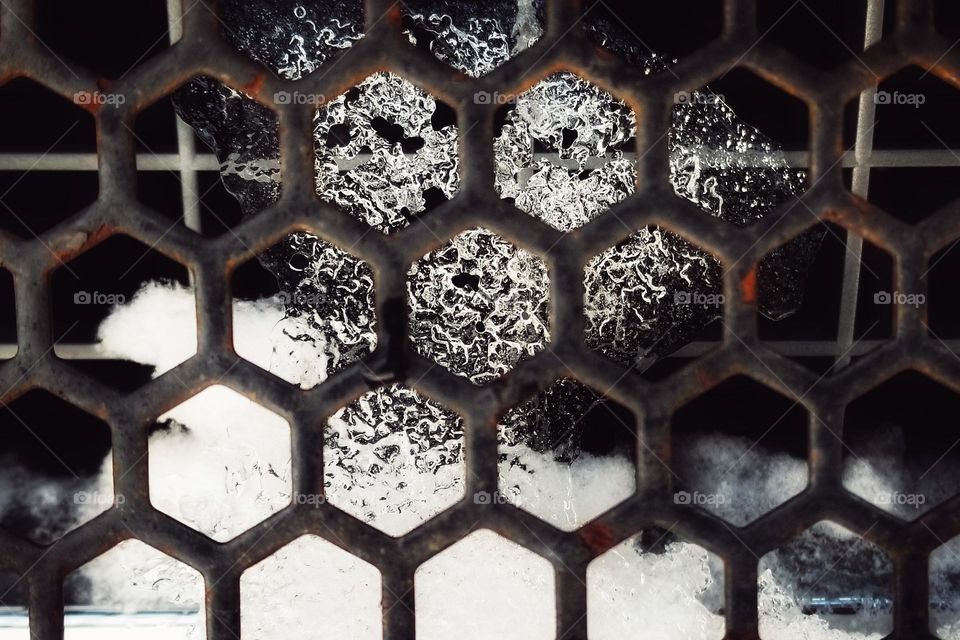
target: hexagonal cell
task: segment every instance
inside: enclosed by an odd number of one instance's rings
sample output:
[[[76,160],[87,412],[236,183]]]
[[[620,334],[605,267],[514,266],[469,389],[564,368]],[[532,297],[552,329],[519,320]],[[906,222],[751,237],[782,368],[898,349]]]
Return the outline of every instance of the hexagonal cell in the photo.
[[[415,573],[416,625],[417,639],[436,640],[458,637],[528,640],[551,639],[556,636],[554,567],[546,559],[489,530],[479,530],[462,539],[421,565]]]
[[[867,18],[867,0],[837,3],[826,0],[806,0],[802,2],[791,2],[787,0],[772,0],[758,5],[757,12],[758,28],[764,40],[772,42],[789,51],[804,61],[822,69],[829,69],[856,58],[864,48],[864,31]]]
[[[465,466],[463,460],[463,425],[460,417],[410,388],[395,384],[368,392],[331,416],[327,424],[324,437],[325,496],[328,502],[389,535],[402,536],[463,498],[465,485]]]
[[[476,228],[462,233],[414,263],[408,273],[407,296],[410,309],[410,339],[419,354],[478,385],[490,382],[543,349],[550,339],[548,314],[549,280],[547,269],[541,259],[483,228]]]
[[[622,638],[635,638],[639,640],[686,637],[706,640],[723,637],[725,629],[723,613],[724,593],[724,570],[722,560],[702,547],[687,541],[664,529],[650,528],[631,537],[592,561],[587,567],[587,616],[589,637],[596,640],[618,640]]]
[[[624,103],[573,73],[563,72],[550,76],[516,98],[515,104],[508,104],[498,115],[502,122],[499,136],[495,139],[496,183],[499,194],[522,210],[561,231],[569,231],[585,224],[633,192],[636,175],[633,153],[635,129],[635,115]]]
[[[137,114],[133,132],[137,148],[137,181],[138,199],[168,218],[204,235],[214,236],[233,228],[246,215],[252,215],[276,201],[280,195],[277,120],[275,114],[246,95],[225,86],[210,77],[198,76]]]
[[[7,359],[15,357],[18,351],[16,309],[14,283],[12,275],[4,269],[0,268],[0,359]]]
[[[938,252],[932,257],[923,276],[927,284],[928,323],[927,328],[929,333],[934,340],[960,339],[960,302],[954,292],[960,290],[960,251],[955,251],[960,240],[954,242]]]
[[[414,218],[452,198],[459,189],[457,127],[453,110],[406,80],[392,73],[382,72],[372,75],[345,94],[329,101],[318,110],[314,123],[316,186],[318,195],[383,233],[391,233],[408,226]]]
[[[338,0],[334,2],[288,3],[265,0],[227,0],[218,7],[218,18],[224,27],[223,34],[229,44],[237,50],[286,80],[298,80],[313,72],[338,51],[350,48],[354,42],[363,37],[364,15],[362,0]]]
[[[133,4],[122,0],[108,0],[86,7],[76,3],[67,3],[54,0],[42,0],[37,3],[35,30],[38,39],[57,56],[90,69],[98,75],[114,78],[122,78],[143,62],[169,47],[170,39],[166,3],[162,0],[147,0]]]
[[[917,224],[959,196],[956,186],[960,174],[952,150],[960,147],[960,136],[955,125],[955,115],[960,105],[960,90],[920,67],[910,66],[881,81],[874,99],[876,123],[871,132],[873,147],[870,176],[866,199],[906,223]],[[854,99],[847,105],[844,121],[845,144],[851,149],[856,139],[859,100]]]
[[[206,235],[216,235],[234,226],[243,218],[249,217],[274,204],[281,196],[278,119],[274,112],[243,93],[207,76],[197,76],[143,112],[135,124],[141,161],[138,167],[138,193],[141,200],[173,219],[182,221],[187,227]],[[193,147],[200,153],[193,166],[201,171],[196,174],[182,170],[182,162],[171,167],[161,162],[164,152],[189,153]],[[192,137],[183,127],[183,122],[193,127],[195,133]]]
[[[942,420],[957,414],[960,409],[960,395],[948,388],[915,371],[904,371],[850,403],[845,413],[844,432],[845,451],[843,483],[848,490],[887,512],[906,520],[912,520],[960,492],[960,452],[956,448],[958,434],[945,427]]]
[[[930,628],[942,640],[957,640],[960,636],[960,590],[957,585],[960,584],[960,536],[955,536],[934,550],[929,556],[929,606]]]
[[[159,417],[149,442],[149,488],[151,502],[155,508],[219,542],[226,542],[288,505],[292,496],[290,427],[285,419],[227,387],[214,384]]]
[[[762,301],[758,322],[759,337],[765,346],[822,375],[833,374],[877,348],[892,337],[894,306],[909,299],[893,287],[893,260],[890,254],[842,227],[828,223],[817,225],[818,233],[805,232],[795,240],[815,244],[802,252],[814,258],[810,263],[798,263],[782,255],[788,245],[774,250],[763,259],[758,275],[759,295]],[[796,266],[782,269],[777,266]]]
[[[638,67],[648,74],[661,72],[720,35],[723,23],[723,8],[721,0],[705,0],[696,4],[695,8],[674,3],[645,3],[640,11],[636,3],[628,0],[607,0],[603,2],[586,3],[582,24],[586,36],[595,45],[607,49],[632,66]]]
[[[0,457],[3,461],[3,485],[10,488],[0,505],[0,526],[12,533],[44,545],[49,544],[113,506],[114,502],[110,429],[103,421],[45,391],[32,390],[0,408],[0,430],[3,434]]]
[[[186,360],[196,352],[196,309],[194,293],[187,268],[137,240],[125,235],[115,235],[65,264],[54,273],[52,280],[53,323],[56,340],[53,350],[57,356],[105,383],[122,390],[131,390]]]
[[[130,539],[121,542],[68,575],[64,580],[65,640],[91,640],[95,638],[134,637],[146,640],[202,640],[206,637],[205,594],[203,577],[197,570],[138,540]]]
[[[743,68],[734,68],[720,78],[693,92],[680,91],[675,94],[669,143],[671,179],[675,194],[692,202],[711,215],[738,226],[744,226],[764,217],[805,190],[806,173],[801,168],[807,163],[808,117],[806,104]]]
[[[499,491],[503,498],[565,531],[575,530],[631,495],[635,489],[634,451],[636,446],[636,427],[634,415],[627,409],[573,379],[564,378],[555,382],[541,393],[507,412],[500,420],[498,444],[499,460]],[[485,501],[487,496],[477,495],[476,502]]]
[[[646,227],[588,262],[585,271],[584,311],[586,318],[586,344],[604,355],[644,373],[656,363],[697,337],[719,338],[719,331],[709,332],[706,327],[722,316],[724,300],[720,263],[714,257],[672,233],[656,227]]]
[[[763,555],[758,566],[759,613],[759,629],[761,637],[770,639],[784,637],[881,638],[893,629],[893,566],[887,554],[877,546],[845,528],[830,521],[821,521],[801,533],[787,545]]]
[[[78,94],[72,102],[25,78],[19,78],[0,86],[0,151],[5,158],[0,177],[0,228],[25,238],[32,238],[46,231],[96,200],[99,190],[96,155],[97,151],[94,117],[80,107],[83,97]],[[61,154],[77,154],[85,156],[82,162],[86,170],[72,170]]]
[[[381,577],[378,569],[318,536],[304,534],[244,572],[240,579],[242,636],[254,638],[286,638],[292,640],[322,637],[364,640],[379,640],[382,636]]]
[[[309,233],[296,232],[236,270],[233,280],[234,347],[239,355],[289,382],[308,390],[334,373],[372,352],[377,344],[373,273],[366,262]]]
[[[807,440],[808,412],[798,403],[785,397],[748,377],[738,375],[725,381],[679,409],[672,418],[673,439],[671,467],[675,475],[675,503],[703,508],[739,526],[744,526],[804,490],[808,481]]]
[[[401,3],[405,32],[414,46],[430,53],[443,62],[473,77],[484,75],[535,43],[541,37],[544,27],[543,7],[534,3],[520,3],[510,0],[498,0],[480,3],[464,3],[453,0],[408,0]]]

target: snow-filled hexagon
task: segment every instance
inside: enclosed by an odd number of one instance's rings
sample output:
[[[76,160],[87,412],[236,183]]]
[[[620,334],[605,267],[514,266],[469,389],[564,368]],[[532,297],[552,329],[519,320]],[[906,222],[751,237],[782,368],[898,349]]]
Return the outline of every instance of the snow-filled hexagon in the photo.
[[[417,638],[429,640],[447,640],[454,637],[464,640],[484,640],[490,638],[506,640],[546,640],[556,637],[554,568],[546,559],[489,530],[479,530],[462,539],[421,565],[415,573],[416,625]]]
[[[633,112],[622,102],[573,73],[563,72],[550,76],[519,96],[508,114],[500,135],[495,141],[496,165],[496,185],[501,197],[512,200],[517,207],[561,231],[569,231],[583,225],[633,192],[636,174],[633,160],[624,155],[634,137],[635,119]]]
[[[325,496],[330,503],[390,535],[403,535],[461,499],[464,495],[465,469],[462,455],[463,425],[459,416],[410,388],[395,384],[368,392],[331,416],[326,427],[324,443]]]
[[[587,568],[587,614],[589,637],[594,640],[619,640],[623,638],[638,640],[659,640],[665,638],[693,638],[705,640],[723,637],[725,628],[723,613],[724,595],[724,574],[722,560],[702,547],[684,540],[666,530],[651,528],[631,537],[592,561]]]
[[[297,231],[258,256],[260,263],[269,266],[279,282],[279,289],[269,298],[256,296],[252,299],[242,299],[244,285],[254,278],[245,271],[238,271],[234,281],[234,346],[239,355],[287,381],[308,389],[322,382],[329,376],[373,351],[377,344],[373,272],[366,262],[309,233]]]
[[[253,638],[283,638],[287,640],[310,640],[320,637],[360,640],[379,640],[382,636],[381,579],[379,569],[315,535],[303,535],[245,571],[240,579],[242,636]]]
[[[323,105],[317,112],[314,123],[316,187],[319,196],[336,204],[348,213],[384,233],[391,233],[408,226],[414,217],[452,198],[459,188],[457,131],[452,110],[406,80],[392,73],[381,72],[372,75],[351,90]]]
[[[507,412],[500,421],[498,445],[499,459],[499,490],[504,499],[563,530],[572,531],[629,497],[635,489],[635,471],[632,452],[635,446],[635,420],[630,411],[576,380],[565,378],[555,382],[541,393]]]
[[[114,494],[111,430],[104,421],[44,390],[34,389],[0,406],[0,482],[4,488],[0,505],[0,528],[41,545],[52,544],[70,531],[93,519],[125,498]]]
[[[205,598],[204,579],[197,570],[138,540],[129,539],[121,542],[68,575],[64,581],[65,627],[64,640],[89,640],[102,637],[105,629],[119,627],[120,635],[109,637],[129,637],[141,640],[201,640],[206,637],[204,604]]]
[[[158,418],[162,427],[151,435],[149,443],[149,488],[151,501],[154,507],[221,543],[229,540],[288,505],[292,496],[290,427],[285,419],[225,386],[215,385],[202,391]]]
[[[914,520],[960,492],[960,452],[957,447],[959,434],[952,424],[952,418],[960,409],[960,396],[953,390],[915,370],[907,370],[898,374],[850,402],[844,414],[844,451],[843,484],[846,489],[883,510],[905,520]]]
[[[408,275],[408,303],[410,307],[410,338],[417,352],[477,384],[483,384],[503,375],[523,360],[542,350],[550,339],[548,324],[549,279],[547,269],[542,260],[485,229],[478,228],[463,232],[444,245],[414,263]]]
[[[783,547],[765,554],[760,560],[758,570],[758,585],[759,631],[762,638],[810,638],[819,637],[841,639],[881,638],[893,629],[893,567],[889,557],[882,549],[853,532],[830,521],[821,521],[808,528]]]
[[[803,491],[808,484],[808,434],[809,414],[803,405],[746,376],[737,375],[722,382],[676,410],[671,420],[673,438],[669,463],[674,479],[674,500],[676,504],[704,509],[738,526],[744,526]]]

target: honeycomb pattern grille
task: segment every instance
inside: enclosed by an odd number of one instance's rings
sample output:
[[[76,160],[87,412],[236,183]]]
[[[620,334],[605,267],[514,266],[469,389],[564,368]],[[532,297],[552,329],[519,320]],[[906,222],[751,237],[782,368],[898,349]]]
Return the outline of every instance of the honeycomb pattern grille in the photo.
[[[663,526],[725,558],[727,637],[757,636],[757,559],[825,517],[862,533],[890,553],[895,569],[895,638],[931,637],[927,628],[927,556],[936,546],[960,532],[960,495],[912,523],[903,523],[841,489],[843,409],[849,401],[909,366],[960,392],[960,360],[927,333],[925,307],[896,306],[894,339],[827,380],[764,347],[757,338],[756,267],[763,255],[823,219],[840,225],[895,255],[895,288],[901,291],[926,291],[922,274],[931,256],[960,234],[960,213],[954,203],[914,228],[849,193],[842,181],[842,117],[844,105],[878,82],[868,68],[884,76],[913,63],[960,87],[960,51],[935,32],[930,0],[898,0],[895,30],[856,60],[828,72],[818,71],[764,41],[756,26],[755,1],[727,0],[723,36],[680,61],[673,74],[646,76],[595,50],[576,27],[582,9],[576,0],[547,0],[547,31],[538,43],[483,78],[471,79],[410,46],[401,33],[400,7],[388,0],[366,0],[366,37],[299,82],[281,80],[224,44],[214,7],[198,2],[182,16],[182,39],[108,88],[126,99],[119,107],[88,105],[97,123],[100,193],[98,201],[35,240],[0,234],[0,263],[14,275],[20,352],[0,367],[0,402],[8,403],[32,388],[45,388],[108,422],[113,432],[115,488],[126,500],[45,550],[0,532],[0,566],[22,575],[29,588],[32,635],[58,639],[63,633],[62,577],[125,538],[136,537],[199,569],[206,579],[209,639],[240,637],[240,574],[304,532],[316,533],[380,568],[383,575],[383,636],[389,640],[414,637],[413,575],[419,564],[476,528],[490,528],[549,559],[556,568],[558,638],[586,638],[586,567],[591,560],[646,526]],[[460,413],[465,418],[466,499],[402,538],[391,538],[327,505],[292,505],[228,543],[220,545],[152,508],[148,497],[147,430],[154,418],[212,383],[223,383],[286,417],[293,427],[295,492],[322,493],[322,429],[328,415],[371,388],[400,380]],[[274,104],[278,90],[337,96],[370,74],[386,69],[405,77],[457,109],[463,185],[457,197],[394,236],[378,234],[315,197],[311,104]],[[217,239],[202,238],[137,202],[133,122],[138,113],[196,75],[213,76],[277,111],[280,123],[283,193],[280,202]],[[515,95],[561,69],[573,71],[626,102],[638,114],[637,193],[579,230],[562,234],[501,201],[494,187],[494,104],[476,104],[477,91]],[[49,275],[63,263],[122,231],[191,268],[197,285],[198,355],[133,393],[119,394],[53,357]],[[305,393],[238,357],[233,350],[229,281],[236,266],[300,228],[362,256],[375,270],[378,347],[370,356]],[[552,341],[548,349],[481,389],[417,356],[406,335],[405,274],[413,261],[465,229],[481,225],[543,258],[550,270]],[[667,134],[674,93],[696,89],[734,66],[743,66],[808,104],[810,118],[808,191],[756,225],[739,229],[712,218],[673,195],[668,178]],[[633,410],[638,418],[638,488],[634,496],[578,531],[565,534],[509,504],[474,504],[471,495],[497,491],[496,417],[562,375],[572,375]],[[724,265],[724,331],[721,346],[659,384],[647,381],[584,347],[582,271],[589,259],[647,224],[660,224],[713,253]],[[742,372],[808,408],[810,484],[805,492],[741,530],[672,499],[670,416],[674,410],[733,375]],[[0,82],[24,75],[65,97],[104,89],[92,72],[64,63],[34,35],[31,0],[6,0],[0,9]]]

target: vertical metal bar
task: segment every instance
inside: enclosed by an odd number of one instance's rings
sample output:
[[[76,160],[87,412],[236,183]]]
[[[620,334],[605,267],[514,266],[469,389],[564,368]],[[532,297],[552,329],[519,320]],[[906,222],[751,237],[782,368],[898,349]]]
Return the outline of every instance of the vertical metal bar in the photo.
[[[196,168],[196,158],[193,129],[178,117],[174,115],[176,122],[177,142],[179,161],[179,170],[181,181],[181,191],[184,223],[186,227],[199,233],[201,229],[199,192]],[[182,0],[167,0],[167,6],[169,37],[171,45],[178,41],[182,36],[183,32],[182,23],[183,7]]]
[[[863,238],[849,231],[847,235],[837,339],[837,370],[846,366],[852,361],[848,352],[854,340],[863,247]],[[868,193],[870,168],[870,157],[872,153],[876,106],[875,99],[877,88],[873,86],[860,93],[855,146],[855,165],[853,169],[851,190],[856,195],[866,199]],[[868,0],[865,24],[864,50],[878,41],[882,34],[884,0]]]

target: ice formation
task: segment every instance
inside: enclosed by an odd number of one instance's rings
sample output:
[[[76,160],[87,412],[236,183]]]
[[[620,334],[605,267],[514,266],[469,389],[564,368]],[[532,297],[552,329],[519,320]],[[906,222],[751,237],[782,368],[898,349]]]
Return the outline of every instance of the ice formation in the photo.
[[[547,315],[549,280],[546,267],[540,259],[484,229],[473,229],[459,234],[448,243],[417,261],[408,272],[408,302],[410,309],[410,338],[418,351],[454,373],[469,378],[473,383],[484,384],[507,372],[520,361],[543,349],[550,338]]]
[[[808,640],[879,637],[889,613],[889,577],[885,556],[839,526],[824,524],[800,535],[787,552],[765,556],[761,576],[761,615],[767,637],[787,637]],[[704,549],[669,532],[650,530],[656,544],[634,538],[591,564],[590,630],[599,637],[619,637],[634,629],[640,637],[656,638],[668,628],[694,639],[723,628],[718,594],[723,574]],[[501,440],[501,452],[514,468],[500,479],[502,493],[524,478],[537,489],[522,493],[522,507],[566,529],[578,528],[595,514],[575,496],[581,481],[603,484],[608,497],[599,492],[591,499],[616,499],[633,491],[634,469],[628,455],[597,456],[581,451],[572,463],[563,459],[565,430],[561,428],[548,443],[510,444],[508,434]],[[413,486],[423,482],[423,469],[433,468],[441,479],[453,462],[459,462],[458,431],[434,440],[406,454],[393,448],[411,443],[410,437],[384,428],[396,418],[377,419],[385,407],[356,403],[339,414],[348,418],[339,429],[354,428],[377,441],[374,447],[348,443],[351,455],[362,457],[364,465],[379,464],[376,446],[388,447],[402,462],[391,466],[392,485],[374,471],[361,479],[365,484],[356,496],[380,505],[360,516],[375,524],[382,513],[386,524],[408,518],[401,528],[408,530],[423,520],[423,513],[442,510],[454,495],[462,495],[462,485],[448,484],[410,509],[411,493],[396,489],[406,478]],[[742,439],[713,434],[690,445],[711,452],[709,464],[693,463],[677,472],[691,485],[726,497],[716,512],[734,523],[746,522],[805,486],[804,462],[755,450],[745,458]],[[299,601],[324,595],[314,580],[289,579],[288,560],[276,564],[278,575],[269,614],[255,602],[245,624],[265,625],[263,615],[279,625],[298,618]],[[935,555],[932,570],[936,608],[935,620],[948,640],[960,617],[960,600],[951,586],[960,580],[960,555],[945,551]],[[175,315],[176,299],[193,295],[183,287],[147,285],[152,308],[171,310],[160,318],[172,336],[182,336],[171,348],[190,349],[192,318]],[[366,577],[353,586],[359,599],[355,606],[342,607],[333,621],[350,638],[379,628],[377,615],[370,613],[371,581]],[[250,340],[278,343],[277,350],[298,349],[301,344],[255,316],[279,317],[278,308],[246,304],[236,309],[239,323],[264,331]],[[118,311],[111,335],[104,335],[105,348],[120,358],[140,351],[140,318]],[[180,416],[194,433],[225,438],[220,403],[213,401],[202,414]],[[507,556],[477,557],[471,585],[482,592],[503,590],[489,564],[505,565]],[[310,566],[340,567],[345,558],[335,546],[313,545],[307,553]],[[230,433],[243,433],[261,425],[254,412],[230,413]],[[241,492],[272,478],[266,468],[249,467],[255,471],[245,477]],[[860,483],[884,483],[884,474],[867,467],[856,471]],[[91,584],[117,578],[88,568],[81,572]],[[160,431],[152,437],[166,438],[188,456],[191,444]],[[631,613],[651,607],[659,611],[657,626]],[[424,605],[425,610],[456,606],[441,594]],[[224,470],[205,479],[216,492],[228,474]],[[524,589],[551,591],[548,582],[532,579]],[[348,574],[337,573],[322,589],[334,589]],[[110,487],[112,469],[105,464],[99,482]],[[540,414],[550,413],[549,395],[538,398]],[[165,362],[171,355],[157,352],[149,364]],[[259,568],[258,579],[261,585],[273,568]],[[427,408],[433,420],[449,413]],[[849,607],[844,615],[827,613],[827,609]],[[753,471],[722,474],[741,465]],[[382,402],[382,395],[368,394],[367,402]],[[846,559],[835,573],[830,566],[839,558]],[[574,400],[557,406],[573,412]],[[163,609],[165,600],[159,596],[154,606]],[[289,611],[278,606],[286,601],[294,604]],[[844,603],[846,593],[859,600]],[[509,419],[500,428],[509,434]]]
[[[381,390],[369,392],[334,414],[329,420],[324,439],[325,495],[331,503],[391,535],[403,535],[461,498],[464,492],[464,467],[462,453],[463,427],[460,417],[408,387],[392,385]]]
[[[382,232],[396,231],[452,196],[457,188],[456,131],[445,107],[400,77],[380,72],[319,109],[314,125],[318,194]],[[633,191],[633,167],[628,155],[636,121],[623,104],[571,74],[555,74],[518,98],[497,139],[497,187],[521,209],[564,231],[587,223]],[[446,411],[394,386],[378,388],[336,415],[327,441],[336,451],[328,490],[367,521],[401,532],[462,494],[460,430]],[[481,383],[549,338],[536,290],[523,278],[547,276],[518,248],[508,249],[473,231],[467,242],[431,254],[411,277],[412,334],[420,352]],[[252,361],[306,388],[374,348],[369,275],[339,252],[310,234],[300,234],[262,257],[281,282],[283,298],[235,305],[237,350]],[[592,262],[586,279],[588,338],[592,347],[627,364],[665,355],[694,336],[719,313],[717,305],[678,304],[677,293],[719,293],[719,267],[714,258],[660,229],[643,229]],[[787,167],[775,145],[706,91],[674,108],[670,144],[670,174],[674,191],[709,213],[737,225],[749,224],[800,192],[804,175]],[[608,572],[591,571],[602,587],[591,604],[590,630],[599,637],[623,637],[624,632],[720,633],[723,625],[717,593],[718,572],[703,549],[665,533],[659,546],[617,547]],[[603,475],[612,501],[633,491],[634,471],[628,455],[596,456],[582,448],[582,432],[544,441],[558,424],[535,425],[532,415],[512,415],[503,429],[502,454],[514,476],[502,484],[524,508],[573,530],[603,508],[573,496],[583,477]],[[250,216],[277,200],[280,192],[276,118],[270,110],[208,78],[197,78],[175,94],[176,108],[218,155],[224,182]],[[359,3],[327,0],[301,5],[262,0],[224,3],[225,34],[238,49],[287,79],[301,78],[361,37]],[[411,41],[468,74],[480,76],[535,41],[542,29],[542,6],[535,0],[491,0],[468,12],[462,3],[445,3],[446,13],[412,3],[405,12]],[[164,368],[197,343],[191,315],[165,313],[192,304],[192,295],[179,288],[152,286],[110,318],[102,335],[104,352]],[[804,616],[806,577],[829,569],[822,561],[859,543],[829,527],[805,537],[793,555],[778,556],[763,574],[761,612],[768,630],[813,640],[843,633],[821,614]],[[552,636],[552,572],[512,576],[511,589],[502,584],[503,559],[468,555],[443,567],[444,555],[456,558],[457,546],[433,560],[434,577],[456,586],[455,570],[469,576],[470,586],[504,601],[536,602],[537,617],[524,610],[490,622],[510,637]],[[788,482],[758,485],[753,475],[711,476],[712,468],[728,468],[742,452],[741,443],[726,443],[707,465],[689,470],[688,481],[734,496],[752,491],[757,498],[750,504],[731,502],[724,517],[739,523],[798,489],[796,463],[756,455],[756,468],[790,468]],[[788,314],[799,305],[802,279],[821,237],[813,231],[776,251],[761,264],[758,283],[761,309],[773,318]],[[258,565],[250,580],[271,581],[275,608],[263,613],[275,626],[249,614],[242,624],[265,629],[265,637],[301,637],[314,631],[295,624],[300,610],[282,606],[321,596],[303,579],[270,580],[276,573],[289,574],[289,560]],[[251,492],[283,475],[233,446],[221,449],[243,472],[220,469],[199,481]],[[151,439],[188,454],[191,440],[204,440],[214,449],[225,437],[216,398],[204,411],[183,418],[190,439],[159,430]],[[526,342],[506,353],[490,348],[490,306],[484,286],[499,277],[503,296],[523,301],[515,317],[495,320],[499,334],[521,326]],[[339,608],[342,638],[375,636],[379,617],[368,594]],[[444,591],[417,597],[419,624],[436,625],[470,612],[471,600],[453,600]],[[182,326],[183,340],[169,342],[163,354],[146,353],[140,335],[146,309],[154,309],[169,333]],[[665,58],[624,45],[612,31],[603,43],[651,73],[667,64]],[[344,295],[348,302],[339,317],[323,305],[331,286],[339,286],[344,265],[357,280]],[[605,614],[613,607],[655,607],[663,630],[626,615]],[[313,566],[342,567],[342,552],[322,544],[309,552]],[[226,416],[233,434],[259,427],[257,414],[243,411]],[[98,593],[119,579],[93,566],[82,571]],[[755,168],[720,152],[762,151],[769,164]],[[870,609],[854,612],[846,622],[872,633]],[[866,574],[884,577],[877,554],[860,554]],[[223,513],[196,527],[214,535],[230,521]],[[484,626],[459,625],[456,632],[463,638],[483,637]],[[451,337],[436,330],[458,325],[465,333]],[[372,586],[373,576],[351,585],[360,592]],[[596,38],[600,30],[587,19],[585,29]],[[843,593],[868,584],[843,582]],[[417,424],[400,423],[399,415],[413,416]],[[327,586],[345,585],[343,572]],[[191,505],[178,516],[190,519]],[[467,353],[455,362],[449,353]]]

